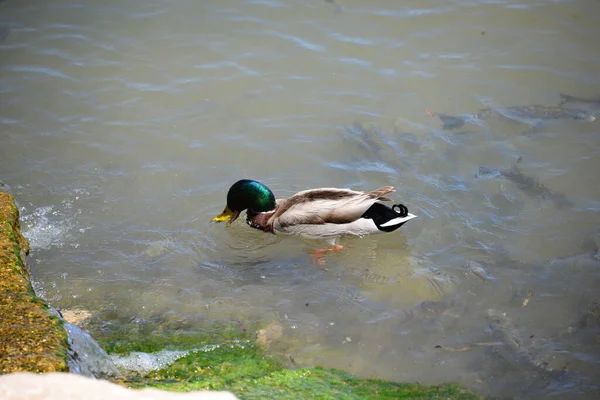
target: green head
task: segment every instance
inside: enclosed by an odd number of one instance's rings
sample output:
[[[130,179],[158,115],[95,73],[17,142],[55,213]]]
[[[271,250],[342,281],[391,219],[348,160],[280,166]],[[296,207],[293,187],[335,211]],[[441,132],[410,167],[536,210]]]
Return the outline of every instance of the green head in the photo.
[[[229,190],[227,196],[227,204],[223,212],[219,215],[212,219],[212,222],[222,222],[227,221],[232,222],[236,220],[241,212],[247,209],[253,212],[257,213],[269,211],[275,209],[276,205],[275,197],[272,191],[266,186],[258,181],[246,179],[242,179],[232,185]]]

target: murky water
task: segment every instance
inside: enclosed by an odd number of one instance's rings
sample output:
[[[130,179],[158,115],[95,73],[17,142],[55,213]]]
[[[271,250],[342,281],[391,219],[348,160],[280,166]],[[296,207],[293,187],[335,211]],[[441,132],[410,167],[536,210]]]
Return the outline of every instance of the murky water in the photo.
[[[419,2],[336,0],[337,5],[324,1],[100,1],[0,1],[0,179],[11,186],[22,208],[25,231],[32,244],[32,266],[39,291],[58,308],[76,307],[138,321],[154,321],[163,328],[201,329],[210,323],[235,320],[247,323],[278,321],[285,330],[282,354],[291,355],[297,365],[338,367],[359,375],[420,382],[457,381],[484,394],[498,396],[588,398],[598,394],[600,378],[599,324],[597,315],[587,311],[598,297],[600,271],[593,234],[600,225],[600,122],[558,121],[535,127],[497,118],[448,132],[424,111],[428,108],[450,114],[470,113],[489,105],[559,104],[559,92],[590,97],[600,92],[600,4],[596,1],[433,1]],[[239,222],[230,227],[208,223],[224,207],[226,191],[235,180],[248,177],[265,182],[280,198],[306,188],[332,186],[369,190],[385,185],[396,185],[395,198],[420,217],[391,235],[342,240],[344,251],[327,256],[326,270],[312,263],[310,252],[324,244],[265,235]],[[477,176],[480,166],[508,170],[518,161],[519,170],[570,201],[561,207],[532,189],[498,175]]]

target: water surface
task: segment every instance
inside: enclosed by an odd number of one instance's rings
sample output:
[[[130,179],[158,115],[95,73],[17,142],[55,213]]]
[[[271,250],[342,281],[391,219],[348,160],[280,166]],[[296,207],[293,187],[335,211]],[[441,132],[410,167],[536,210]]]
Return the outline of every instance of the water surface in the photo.
[[[21,206],[25,232],[32,245],[31,263],[38,291],[58,308],[81,308],[135,324],[145,320],[153,329],[201,330],[213,323],[237,321],[247,324],[281,323],[287,345],[277,355],[292,356],[297,365],[337,367],[362,376],[428,383],[456,381],[489,396],[529,398],[555,396],[590,398],[599,390],[598,318],[580,322],[597,297],[600,277],[592,235],[599,226],[600,124],[558,120],[526,134],[527,125],[499,119],[466,126],[459,132],[445,132],[424,108],[451,114],[473,112],[487,105],[559,104],[559,92],[590,97],[600,91],[600,15],[597,1],[433,1],[417,2],[336,0],[337,6],[325,1],[70,1],[8,0],[0,3],[0,88],[0,179],[11,186]],[[307,188],[338,186],[368,191],[389,184],[398,189],[393,197],[419,216],[394,234],[340,241],[346,249],[327,257],[326,270],[312,263],[310,252],[324,244],[262,234],[239,222],[229,227],[208,223],[223,208],[228,187],[241,177],[261,180],[281,198]],[[476,177],[479,167],[508,168],[519,160],[520,170],[571,201],[567,208],[536,196],[500,176]]]

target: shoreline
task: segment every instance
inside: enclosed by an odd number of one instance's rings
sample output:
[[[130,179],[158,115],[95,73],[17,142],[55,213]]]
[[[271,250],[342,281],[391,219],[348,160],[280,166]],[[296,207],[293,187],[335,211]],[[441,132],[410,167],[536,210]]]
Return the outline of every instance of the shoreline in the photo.
[[[265,339],[266,332],[273,329],[268,327],[253,334],[239,334],[232,339],[231,332],[213,334],[209,337],[181,337],[172,335],[152,344],[153,349],[172,349],[174,345],[181,347],[174,350],[187,353],[162,368],[139,374],[129,371],[121,371],[125,375],[98,379],[86,377],[69,370],[69,356],[75,353],[81,362],[86,362],[85,347],[74,348],[73,326],[80,340],[99,345],[89,334],[52,312],[53,307],[36,295],[31,285],[31,276],[26,261],[29,250],[28,240],[21,233],[18,207],[7,186],[0,183],[0,315],[4,316],[0,329],[0,396],[4,400],[85,398],[152,399],[176,399],[180,398],[211,399],[262,398],[371,398],[428,398],[477,399],[482,397],[455,384],[424,385],[358,378],[339,370],[318,367],[295,369],[289,369],[269,354]],[[120,354],[149,356],[148,340],[137,340],[125,332],[101,338],[102,349],[111,343],[119,343]],[[207,343],[220,343],[209,350],[197,350],[207,347]],[[184,394],[175,392],[194,392]]]

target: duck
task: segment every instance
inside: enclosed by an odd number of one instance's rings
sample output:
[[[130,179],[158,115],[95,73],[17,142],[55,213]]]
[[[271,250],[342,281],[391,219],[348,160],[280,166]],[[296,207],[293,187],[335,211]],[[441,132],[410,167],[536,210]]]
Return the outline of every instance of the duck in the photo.
[[[408,212],[408,208],[402,204],[395,204],[391,207],[383,203],[391,200],[385,196],[395,191],[394,187],[387,186],[368,192],[339,188],[315,188],[301,191],[288,198],[276,199],[272,191],[263,183],[250,179],[241,179],[233,184],[228,190],[226,205],[222,213],[213,218],[210,222],[231,224],[246,210],[246,222],[250,227],[268,233],[284,235],[297,235],[314,239],[330,239],[348,235],[361,236],[392,232],[417,216]],[[337,250],[342,246],[336,246]]]

